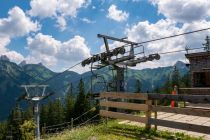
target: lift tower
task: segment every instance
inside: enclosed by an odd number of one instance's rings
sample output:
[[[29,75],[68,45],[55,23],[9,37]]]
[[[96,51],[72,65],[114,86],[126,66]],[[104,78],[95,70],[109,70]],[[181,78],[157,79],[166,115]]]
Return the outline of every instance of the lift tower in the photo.
[[[36,124],[35,132],[35,136],[37,140],[40,140],[40,116],[39,103],[43,100],[47,98],[53,94],[54,93],[45,94],[46,88],[49,85],[21,85],[25,90],[25,94],[20,97],[19,100],[20,100],[24,99],[33,103],[34,112],[34,116]]]
[[[86,59],[82,62],[82,66],[85,66],[91,64],[91,71],[100,69],[107,66],[111,66],[114,71],[115,69],[116,73],[116,75],[114,79],[113,77],[114,85],[113,83],[116,92],[122,92],[125,90],[124,87],[125,83],[124,78],[124,74],[125,68],[126,70],[128,66],[133,67],[134,67],[139,63],[140,63],[148,61],[158,60],[160,59],[160,55],[156,53],[157,54],[150,54],[147,56],[145,56],[144,51],[144,46],[139,44],[138,43],[127,40],[127,38],[117,38],[105,35],[97,34],[98,37],[103,39],[105,48],[105,51],[99,54],[96,54],[91,57]],[[115,47],[114,49],[110,49],[109,42],[107,41],[117,42],[122,45],[119,46],[121,47]],[[97,64],[95,63],[98,62]]]

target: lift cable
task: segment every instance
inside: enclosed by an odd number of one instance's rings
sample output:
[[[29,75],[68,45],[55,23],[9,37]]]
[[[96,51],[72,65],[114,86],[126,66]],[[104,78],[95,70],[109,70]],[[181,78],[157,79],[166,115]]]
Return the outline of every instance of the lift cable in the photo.
[[[206,28],[205,28],[197,30],[186,32],[179,34],[177,34],[173,35],[160,38],[149,40],[137,43],[135,43],[141,46],[134,46],[134,48],[142,47],[142,44],[144,44],[157,41],[167,39],[176,37],[186,35],[195,33],[205,31],[210,29],[210,27]],[[129,47],[130,46],[125,43],[123,46],[125,47]],[[115,49],[110,49],[110,51],[114,50]]]
[[[82,63],[80,62],[78,63],[77,63],[74,65],[68,68],[62,72],[55,75],[56,76],[50,77],[50,78],[46,80],[41,82],[40,84],[43,84],[50,81],[55,78],[59,76],[73,68]]]
[[[194,33],[203,31],[208,30],[210,29],[210,26],[209,28],[205,28],[201,29],[188,32],[186,32],[179,34],[169,36],[156,39],[145,41],[137,43],[138,44],[143,44],[156,41],[162,40],[170,38],[178,37],[179,36],[186,35]],[[137,45],[136,47],[138,47]]]
[[[210,29],[210,28],[204,28],[202,29],[196,30],[188,32],[183,33],[170,36],[160,38],[146,41],[140,42],[136,44],[138,44],[141,46],[136,46],[133,48],[141,47],[143,46],[139,44],[143,44],[156,41],[162,40],[166,39],[180,36],[194,33],[203,31],[208,30]],[[41,84],[45,83],[52,80],[53,79],[61,75],[65,72],[69,70],[82,63],[83,62],[80,62],[70,67],[62,72],[55,75],[56,76],[50,77],[50,78],[46,80],[41,82]]]

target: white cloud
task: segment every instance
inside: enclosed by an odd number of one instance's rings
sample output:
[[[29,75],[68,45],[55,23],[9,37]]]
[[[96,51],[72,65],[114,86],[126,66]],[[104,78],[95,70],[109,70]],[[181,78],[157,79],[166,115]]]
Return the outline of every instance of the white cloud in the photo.
[[[42,18],[54,16],[56,15],[56,11],[58,3],[58,0],[33,0],[30,2],[31,10],[28,11],[28,13],[32,16],[38,16]]]
[[[81,20],[86,23],[91,24],[93,24],[97,22],[92,20],[91,20],[87,18],[82,18]]]
[[[14,62],[19,63],[24,60],[24,59],[23,55],[15,51],[8,51],[6,52],[2,55],[6,55],[10,60]]]
[[[66,19],[69,17],[76,17],[77,15],[78,10],[83,7],[87,7],[91,2],[90,0],[53,0],[49,2],[48,0],[33,0],[30,2],[31,8],[32,9],[27,12],[32,16],[39,16],[37,17],[45,18],[49,17],[51,18],[55,18],[58,26],[61,30],[62,31],[66,29]]]
[[[128,19],[129,15],[130,14],[124,11],[120,10],[117,9],[117,6],[112,4],[109,8],[108,10],[108,14],[107,17],[111,19],[119,22],[126,21]]]
[[[4,36],[15,37],[19,36],[23,36],[31,32],[35,32],[39,30],[40,29],[40,25],[36,22],[33,22],[30,18],[26,16],[22,9],[19,8],[19,7],[15,7],[8,11],[9,16],[6,18],[4,18],[0,19],[0,35]]]
[[[0,35],[0,54],[5,53],[7,49],[6,50],[6,46],[10,43],[11,40],[7,37],[1,37]]]
[[[66,67],[71,65],[84,59],[90,56],[90,49],[88,48],[84,38],[80,36],[75,36],[67,41],[63,42],[57,40],[51,36],[47,35],[42,35],[44,34],[38,33],[34,38],[30,37],[27,40],[28,48],[30,52],[29,56],[27,57],[27,61],[33,63],[37,63],[41,62],[45,65],[57,70],[59,68],[58,66]]]
[[[76,17],[78,9],[84,6],[85,6],[86,2],[89,2],[86,0],[58,0],[58,4],[57,9],[58,13],[59,13],[64,16]]]
[[[129,40],[131,40],[137,42],[147,41],[148,40],[155,39],[168,36],[185,32],[203,28],[207,28],[210,23],[210,22],[204,21],[199,22],[195,22],[192,24],[185,24],[181,27],[176,27],[176,23],[170,20],[160,20],[156,23],[152,24],[147,21],[140,22],[133,26],[127,29],[126,32]],[[195,48],[202,47],[202,43],[203,43],[206,36],[206,35],[210,34],[210,31],[205,31],[207,32],[202,32],[196,33],[189,35],[172,38],[158,41],[145,44],[143,44],[145,47],[145,53],[148,54],[160,52],[164,52],[180,50],[186,49],[185,48],[187,44],[190,48]],[[154,67],[169,66],[173,65],[176,61],[180,60],[184,61],[185,60],[185,56],[183,55],[187,52],[183,52],[181,53],[177,53],[165,55],[161,55],[161,59],[158,61],[148,62],[140,64],[139,64],[137,68],[149,68]]]
[[[55,26],[59,27],[60,30],[63,31],[65,30],[67,25],[66,21],[64,17],[60,16],[61,17],[57,17],[57,25]]]
[[[18,63],[19,62],[23,60],[24,58],[21,54],[15,51],[12,51],[7,48],[6,48],[9,44],[10,43],[12,38],[24,36],[29,34],[29,33],[38,31],[40,29],[40,25],[36,22],[33,22],[30,18],[26,16],[23,10],[16,6],[15,7],[9,10],[7,18],[1,18],[0,21],[0,55],[7,55],[10,59],[10,60]]]
[[[0,56],[2,55],[6,55],[10,60],[17,63],[21,62],[24,58],[21,54],[16,52],[17,51],[12,51],[6,48],[6,47],[10,42],[11,40],[7,37],[0,37]]]
[[[210,4],[209,0],[170,0],[150,0],[153,4],[158,6],[158,12],[164,15],[166,18],[180,22],[190,22],[202,20],[210,16]]]

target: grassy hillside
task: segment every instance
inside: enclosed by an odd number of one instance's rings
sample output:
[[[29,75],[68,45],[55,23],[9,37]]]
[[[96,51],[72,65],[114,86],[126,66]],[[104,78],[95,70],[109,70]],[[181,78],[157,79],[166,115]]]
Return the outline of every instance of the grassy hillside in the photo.
[[[202,140],[202,138],[197,138],[191,137],[182,133],[173,133],[165,131],[158,131],[152,130],[148,131],[141,127],[137,126],[121,124],[118,123],[118,121],[109,121],[108,124],[90,125],[82,127],[80,127],[71,131],[67,130],[57,135],[50,135],[46,136],[46,140],[134,140],[143,139],[162,140],[166,139],[175,140]]]

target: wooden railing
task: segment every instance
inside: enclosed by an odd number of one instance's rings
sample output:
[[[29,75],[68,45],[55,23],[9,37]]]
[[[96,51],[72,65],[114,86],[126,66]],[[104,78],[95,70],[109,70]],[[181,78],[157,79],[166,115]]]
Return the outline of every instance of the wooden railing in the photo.
[[[195,87],[193,88],[179,88],[178,90],[179,94],[183,94],[198,95],[210,95],[210,87],[202,87],[204,88],[200,87]]]
[[[157,116],[157,112],[161,112],[174,113],[188,115],[198,116],[205,117],[210,117],[210,110],[206,109],[186,108],[182,108],[176,107],[172,108],[167,106],[156,105],[156,103],[154,106],[154,101],[161,100],[165,100],[184,101],[194,103],[210,103],[210,95],[176,95],[164,94],[160,94],[132,93],[123,93],[111,92],[107,92],[105,93],[101,93],[100,96],[101,99],[100,104],[101,108],[100,113],[101,116],[119,119],[134,121],[138,122],[145,123],[146,128],[151,128],[151,125],[161,126],[179,129],[197,132],[208,134],[210,134],[210,128],[209,126],[205,126],[194,124],[165,120],[157,119],[157,117],[153,118],[151,116],[151,112],[155,112]],[[141,116],[130,114],[124,112],[129,112],[128,111],[125,110],[129,110],[141,111],[145,112],[145,116]],[[116,108],[121,110],[122,111],[120,112],[112,111],[108,108]],[[137,103],[131,102],[134,100],[142,100],[142,103]]]

